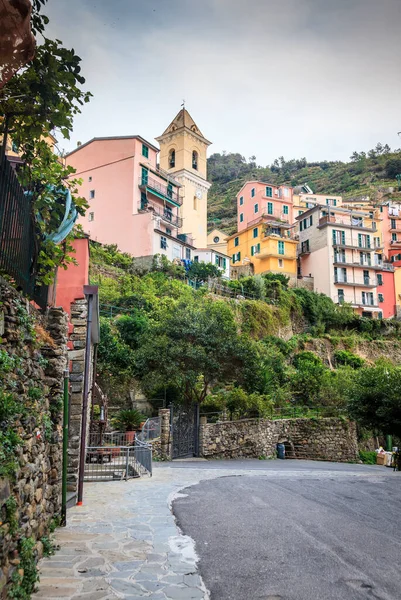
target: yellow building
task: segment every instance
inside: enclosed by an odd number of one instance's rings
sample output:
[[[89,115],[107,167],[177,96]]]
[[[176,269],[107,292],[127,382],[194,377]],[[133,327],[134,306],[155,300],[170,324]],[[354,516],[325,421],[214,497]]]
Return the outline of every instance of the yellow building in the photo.
[[[174,178],[182,185],[184,198],[181,208],[180,216],[183,220],[183,230],[192,234],[195,246],[204,249],[207,245],[207,195],[211,184],[207,182],[207,148],[211,143],[203,135],[185,108],[183,108],[160,137],[156,138],[160,146],[160,153],[159,157],[161,169],[169,173],[174,174]]]
[[[293,211],[294,219],[302,214],[307,210],[317,204],[323,206],[338,207],[342,205],[342,197],[328,194],[316,194],[302,192],[298,194],[293,193]]]
[[[207,236],[207,247],[210,249],[215,250],[224,254],[228,255],[227,248],[227,244],[228,234],[222,231],[217,229],[213,229]]]
[[[229,237],[227,247],[227,253],[231,258],[231,271],[234,278],[239,267],[248,267],[248,272],[259,274],[270,272],[283,274],[292,278],[296,277],[297,271],[297,241],[294,237],[292,225],[270,219],[266,215],[249,224],[248,228]]]

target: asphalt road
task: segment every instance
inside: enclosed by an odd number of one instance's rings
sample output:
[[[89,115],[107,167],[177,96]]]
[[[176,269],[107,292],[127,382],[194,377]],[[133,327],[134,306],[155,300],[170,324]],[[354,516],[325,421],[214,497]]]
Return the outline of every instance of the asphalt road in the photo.
[[[280,461],[280,476],[276,475],[270,466],[266,466],[266,475],[229,476],[201,482],[182,491],[188,496],[174,500],[173,510],[182,532],[195,540],[201,574],[213,600],[401,600],[401,476],[397,473],[383,472],[383,468],[352,465],[333,465],[329,463],[304,463],[303,469],[299,461]],[[312,471],[313,467],[327,472],[321,477]],[[257,470],[257,461],[251,461]],[[288,477],[283,473],[288,468]]]

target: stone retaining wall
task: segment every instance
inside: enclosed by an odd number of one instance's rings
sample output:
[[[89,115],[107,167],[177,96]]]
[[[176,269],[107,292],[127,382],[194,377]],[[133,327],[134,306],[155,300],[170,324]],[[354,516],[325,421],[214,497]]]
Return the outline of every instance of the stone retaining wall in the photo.
[[[277,443],[285,442],[287,456],[293,458],[345,462],[358,460],[358,452],[357,435],[355,423],[339,418],[325,418],[321,419],[290,419],[273,421],[266,419],[250,419],[212,424],[204,424],[200,426],[200,455],[206,458],[242,458],[275,457]]]
[[[8,585],[15,571],[22,578],[19,554],[21,540],[32,538],[35,543],[34,556],[39,558],[43,550],[41,538],[47,535],[52,518],[60,513],[62,456],[62,410],[63,372],[67,365],[66,353],[67,333],[67,316],[62,309],[52,308],[45,318],[12,288],[0,280],[0,349],[1,353],[0,370],[0,392],[16,400],[20,417],[13,412],[13,421],[7,417],[6,422],[1,424],[2,433],[6,434],[8,425],[18,436],[20,440],[13,453],[14,465],[5,471],[6,460],[2,459],[3,476],[0,480],[0,598],[8,598]],[[0,454],[4,449],[4,440],[0,440]]]

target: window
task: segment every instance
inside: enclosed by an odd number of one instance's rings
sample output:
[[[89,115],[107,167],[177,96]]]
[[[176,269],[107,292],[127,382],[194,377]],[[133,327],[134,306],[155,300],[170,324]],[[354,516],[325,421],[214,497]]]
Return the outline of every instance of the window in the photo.
[[[196,170],[198,170],[198,153],[194,150],[192,153],[192,168]]]
[[[375,247],[380,247],[380,237],[375,237],[374,239],[374,243]]]
[[[140,208],[141,210],[145,210],[146,209],[148,204],[147,195],[145,191],[141,191],[141,199]]]
[[[347,282],[347,270],[346,268],[342,268],[334,267],[334,282],[336,283]]]
[[[286,254],[285,253],[285,243],[282,241],[278,241],[278,253],[282,255]]]
[[[251,256],[255,256],[253,255],[260,253],[260,243],[258,243],[258,244],[251,246]]]
[[[142,144],[142,155],[147,158],[149,157],[149,148],[144,144]]]
[[[379,286],[383,285],[383,279],[382,274],[377,274],[377,285]]]
[[[283,268],[284,265],[283,260],[284,259],[278,259],[278,266],[279,268]]]
[[[148,169],[142,167],[141,172],[141,181],[142,185],[147,185],[148,181]]]
[[[288,215],[289,213],[289,207],[286,205],[284,205],[283,208],[283,214]]]
[[[171,183],[168,183],[167,188],[167,197],[171,199],[172,199],[173,193],[173,187]]]
[[[181,259],[181,248],[179,245],[175,244],[173,246],[172,255],[173,259]]]
[[[254,207],[254,212],[255,214],[258,213],[258,204],[255,204]]]
[[[326,205],[331,206],[336,206],[337,204],[337,200],[335,199],[326,198]]]
[[[238,246],[239,244],[239,237],[235,237],[234,240],[234,246]]]
[[[220,240],[221,239],[217,236],[216,236],[213,238],[213,242],[217,244]]]
[[[92,182],[92,176],[89,176],[88,179],[89,182]]]
[[[233,254],[232,257],[232,259],[233,265],[236,261],[236,254]]]
[[[370,279],[369,272],[368,270],[364,270],[363,273],[363,280],[365,285],[369,285],[370,283]]]
[[[223,268],[225,271],[227,266],[227,262],[226,258],[223,258]]]
[[[334,245],[345,245],[345,233],[344,231],[334,230],[333,228],[332,232],[333,242]]]
[[[370,236],[368,235],[358,234],[358,246],[361,247],[370,248]]]
[[[396,233],[392,233],[392,241],[397,241],[397,235]]]
[[[89,193],[89,197],[90,199],[94,199],[95,197],[95,190],[90,190]]]
[[[191,258],[191,250],[188,248],[186,248],[185,251],[185,255],[187,260],[190,260]]]
[[[362,304],[365,305],[369,305],[373,306],[374,304],[373,292],[362,292]]]
[[[301,243],[301,253],[308,253],[310,251],[309,240],[306,240]]]
[[[243,222],[244,221],[244,217],[243,213],[240,213],[240,222]]]
[[[252,188],[251,191],[251,197],[255,197],[255,192],[256,194],[255,188]]]
[[[172,235],[172,230],[168,228],[166,228],[166,234],[168,235]]]
[[[172,217],[173,215],[171,207],[167,206],[164,207],[164,213],[163,211],[164,218],[171,222],[172,221]]]
[[[345,251],[344,249],[336,249],[334,255],[335,262],[345,263],[346,262],[346,258]]]
[[[342,289],[338,289],[338,300],[339,304],[343,304],[345,300],[344,295],[344,290]]]
[[[241,253],[239,252],[237,252],[236,256],[236,260],[237,262],[240,261],[241,257]]]
[[[175,167],[175,149],[170,149],[169,154],[168,165],[169,163],[169,168],[171,168]]]
[[[197,262],[198,264],[199,260],[199,256],[197,255],[195,256],[194,257],[194,262]]]
[[[94,212],[90,212],[88,216],[89,223],[90,222],[94,221]]]
[[[284,197],[288,197],[289,196],[289,192],[288,188],[284,187],[283,189],[282,187],[283,195]]]
[[[390,221],[391,225],[391,229],[396,229],[396,220],[392,218]]]
[[[300,210],[298,210],[298,216],[302,215],[304,211]]]
[[[273,204],[272,202],[268,202],[267,205],[267,211],[269,215],[273,215]]]
[[[384,302],[384,298],[383,294],[379,293],[378,296],[378,300],[381,304],[382,303]]]
[[[362,265],[366,265],[370,266],[371,264],[371,254],[366,252],[360,252],[360,264]]]
[[[244,199],[242,195],[239,200],[240,207],[241,206],[242,206],[244,202]]]
[[[272,187],[268,186],[267,186],[265,191],[266,193],[266,197],[272,197]]]
[[[167,238],[163,236],[161,236],[160,241],[160,245],[161,249],[167,250]]]
[[[309,226],[312,226],[313,222],[313,217],[314,216],[310,215],[309,220]]]
[[[257,238],[258,236],[258,228],[254,228],[253,231],[253,238]]]

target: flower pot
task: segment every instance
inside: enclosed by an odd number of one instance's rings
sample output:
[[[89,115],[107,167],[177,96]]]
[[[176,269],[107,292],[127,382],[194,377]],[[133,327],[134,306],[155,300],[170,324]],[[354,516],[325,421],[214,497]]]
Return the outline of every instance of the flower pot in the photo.
[[[132,444],[134,442],[136,431],[127,431],[125,434],[126,443],[128,444]]]

